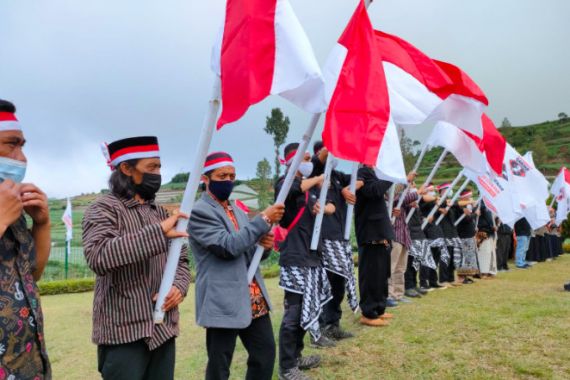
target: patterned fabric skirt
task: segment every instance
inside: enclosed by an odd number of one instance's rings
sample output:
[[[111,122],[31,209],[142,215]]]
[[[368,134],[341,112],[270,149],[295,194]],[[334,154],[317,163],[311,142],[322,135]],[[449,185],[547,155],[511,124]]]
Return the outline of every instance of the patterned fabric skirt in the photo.
[[[458,237],[454,237],[456,238],[445,238],[445,243],[448,248],[448,250],[451,246],[453,250],[452,255],[454,266],[456,268],[458,268],[461,262],[462,248],[462,242],[460,238]]]
[[[439,238],[431,240],[430,241],[430,247],[437,248],[439,248],[441,253],[440,259],[445,265],[449,265],[451,258],[450,254],[447,248],[446,241],[444,238]]]
[[[413,260],[412,264],[417,272],[421,266],[427,267],[435,270],[437,267],[430,248],[430,240],[426,239],[420,239],[416,240],[413,240],[409,250],[409,255],[413,256]]]
[[[476,242],[474,238],[468,238],[466,239],[461,239],[462,245],[461,254],[461,258],[457,262],[457,274],[463,276],[467,276],[479,274],[479,269],[477,255],[477,249]]]
[[[303,296],[301,311],[301,326],[304,330],[309,331],[315,340],[319,339],[321,335],[319,323],[319,318],[322,312],[323,306],[332,299],[331,287],[325,269],[321,267],[305,267],[283,266],[280,271],[280,277],[279,286],[286,291],[299,294]]]
[[[350,242],[344,241],[323,239],[323,259],[322,257],[324,268],[329,272],[334,273],[346,279],[345,284],[348,304],[353,312],[358,308],[358,301],[356,287],[356,281],[354,271],[354,264],[352,252],[352,248]]]

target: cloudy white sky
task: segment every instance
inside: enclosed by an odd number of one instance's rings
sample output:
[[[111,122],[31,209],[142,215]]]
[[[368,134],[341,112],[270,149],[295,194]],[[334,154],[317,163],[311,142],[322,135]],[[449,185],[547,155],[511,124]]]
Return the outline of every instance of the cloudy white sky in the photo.
[[[51,196],[59,197],[100,190],[105,187],[109,172],[100,153],[99,143],[135,135],[155,134],[159,137],[163,154],[164,175],[166,179],[191,166],[213,77],[209,67],[210,49],[224,11],[224,0],[163,0],[159,2],[127,0],[84,0],[16,1],[0,0],[0,97],[15,102],[28,139],[29,174],[27,180],[36,182]],[[369,10],[375,27],[408,40],[432,57],[457,64],[475,79],[490,99],[489,115],[498,123],[506,116],[517,126],[556,118],[560,111],[570,112],[570,0],[488,0],[468,1],[446,0],[376,0]],[[289,141],[298,140],[310,117],[279,98],[271,98],[252,108],[241,121],[227,126],[215,135],[212,149],[229,151],[238,163],[238,173],[241,178],[254,177],[256,164],[263,156],[272,159],[272,140],[263,131],[266,116],[273,107],[280,106],[292,119]],[[321,65],[351,15],[358,0],[290,0],[310,39]],[[415,131],[415,136],[422,139],[428,132]]]

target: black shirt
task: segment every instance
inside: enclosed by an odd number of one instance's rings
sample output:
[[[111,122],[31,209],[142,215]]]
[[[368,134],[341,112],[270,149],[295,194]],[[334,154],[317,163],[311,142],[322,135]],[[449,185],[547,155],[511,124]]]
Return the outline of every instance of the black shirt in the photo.
[[[439,216],[439,210],[433,215],[433,223],[428,223],[423,231],[428,239],[434,239],[443,238],[444,236],[443,229],[442,231],[441,225],[435,225],[435,222]],[[420,201],[420,210],[424,218],[428,216],[432,209],[436,205],[436,201],[428,202],[424,202],[422,198]]]
[[[459,236],[457,230],[457,229],[454,225],[457,219],[457,211],[454,207],[450,207],[446,215],[445,215],[440,223],[445,238],[455,238]]]
[[[424,232],[421,227],[423,220],[422,214],[420,210],[416,209],[412,215],[408,224],[408,227],[410,232],[410,236],[411,240],[422,240],[427,238]],[[410,211],[411,213],[411,208]]]
[[[281,227],[288,228],[303,207],[305,207],[303,214],[295,226],[289,232],[285,240],[280,247],[280,251],[279,266],[286,266],[311,267],[317,267],[321,265],[321,259],[319,251],[315,252],[310,250],[311,241],[313,232],[315,217],[311,211],[318,199],[314,191],[309,191],[308,201],[306,204],[306,194],[301,189],[301,178],[297,177],[294,181],[288,196],[285,201],[285,212],[280,224]],[[284,177],[281,177],[274,188],[276,197],[284,182]]]
[[[476,233],[475,222],[476,215],[473,213],[470,215],[466,215],[461,222],[457,225],[457,231],[460,238],[464,239],[471,238],[475,237]],[[453,207],[455,209],[459,219],[464,212],[463,208],[457,205],[454,205]]]
[[[481,212],[481,216],[479,218],[478,225],[478,229],[479,231],[487,233],[489,236],[494,235],[494,231],[493,218],[491,211],[487,208],[483,201],[480,208]]]
[[[516,223],[514,227],[515,232],[517,236],[531,236],[532,230],[530,225],[526,218],[523,218],[516,222]]]
[[[361,246],[372,242],[386,240],[393,241],[395,236],[394,231],[389,215],[385,198],[385,194],[392,184],[392,182],[381,180],[377,177],[373,169],[366,167],[358,169],[358,179],[363,181],[364,185],[357,191],[357,201],[355,207],[356,234],[358,243]]]
[[[513,234],[513,230],[511,227],[504,223],[500,223],[502,224],[498,227],[498,234],[503,235],[511,235]]]
[[[347,203],[342,194],[343,189],[350,184],[350,176],[339,171],[333,170],[331,174],[331,181],[328,196],[328,201],[334,204],[336,209],[334,213],[330,215],[324,215],[322,230],[321,234],[323,239],[332,240],[343,240],[346,217]]]

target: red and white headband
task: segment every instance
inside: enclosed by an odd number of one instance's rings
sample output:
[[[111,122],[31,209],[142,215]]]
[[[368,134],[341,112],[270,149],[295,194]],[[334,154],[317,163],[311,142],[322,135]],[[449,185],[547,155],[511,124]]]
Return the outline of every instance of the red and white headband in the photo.
[[[0,131],[21,131],[22,129],[20,124],[17,118],[14,113],[8,112],[0,112]]]
[[[297,152],[297,149],[296,149],[292,151],[283,159],[280,159],[280,163],[283,165],[287,166],[291,165],[292,162]]]
[[[235,167],[234,162],[231,156],[224,152],[215,152],[208,155],[205,162],[203,171],[202,173],[204,174],[211,171],[222,167],[227,166]]]

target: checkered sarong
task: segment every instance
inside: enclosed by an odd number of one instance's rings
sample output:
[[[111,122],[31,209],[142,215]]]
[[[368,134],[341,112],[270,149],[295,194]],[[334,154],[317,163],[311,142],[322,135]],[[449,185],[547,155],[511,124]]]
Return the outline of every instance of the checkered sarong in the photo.
[[[453,249],[453,254],[452,256],[455,269],[456,268],[458,268],[458,264],[461,262],[462,250],[462,242],[460,238],[459,237],[455,237],[453,238],[445,238],[445,243],[447,247],[452,247]]]
[[[345,286],[347,294],[347,300],[350,307],[353,312],[358,308],[358,301],[356,287],[356,281],[354,271],[354,264],[350,242],[344,241],[323,239],[323,255],[322,259],[324,267],[327,271],[334,273],[345,278]]]
[[[441,256],[440,254],[440,259],[445,265],[449,265],[451,258],[450,254],[447,248],[446,242],[444,238],[439,238],[431,240],[430,241],[430,247],[437,248],[441,249],[440,250]]]
[[[300,294],[303,296],[301,310],[301,326],[304,330],[309,331],[315,340],[319,339],[321,335],[319,323],[319,318],[322,312],[324,304],[332,299],[331,287],[325,269],[321,267],[305,267],[283,266],[280,271],[280,277],[279,286],[289,292]]]

